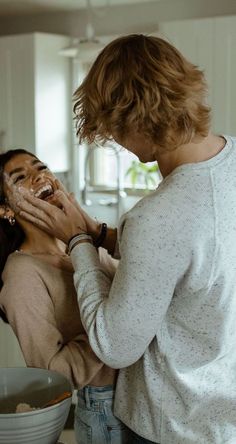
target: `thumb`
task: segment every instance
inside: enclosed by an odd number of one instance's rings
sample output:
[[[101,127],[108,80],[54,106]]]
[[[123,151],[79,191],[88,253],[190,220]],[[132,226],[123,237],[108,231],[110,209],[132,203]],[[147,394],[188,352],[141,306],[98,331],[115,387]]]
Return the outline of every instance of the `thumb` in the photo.
[[[71,193],[69,193],[68,197],[71,202],[75,205],[78,205],[78,203],[75,197],[75,195],[72,191]]]
[[[55,181],[55,185],[57,190],[61,191],[68,196],[68,193],[65,187],[62,183],[62,182],[57,179]]]
[[[70,201],[78,210],[79,211],[80,211],[81,213],[82,209],[77,200],[74,193],[72,192],[70,193],[69,193],[68,197]]]
[[[55,191],[55,192],[52,200],[55,205],[58,206],[63,209],[66,214],[67,214],[70,207],[71,207],[71,203],[69,199],[68,200],[68,195],[67,195],[62,191],[59,190]]]

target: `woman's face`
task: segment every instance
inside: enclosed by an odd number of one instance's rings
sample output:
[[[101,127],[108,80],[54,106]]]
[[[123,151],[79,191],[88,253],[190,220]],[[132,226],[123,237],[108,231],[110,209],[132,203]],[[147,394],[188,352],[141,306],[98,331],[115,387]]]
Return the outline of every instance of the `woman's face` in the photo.
[[[6,163],[4,169],[4,193],[12,209],[15,210],[17,206],[17,203],[21,197],[21,189],[26,190],[38,198],[49,201],[51,200],[56,189],[55,183],[56,179],[47,166],[38,159],[28,154],[18,154]]]

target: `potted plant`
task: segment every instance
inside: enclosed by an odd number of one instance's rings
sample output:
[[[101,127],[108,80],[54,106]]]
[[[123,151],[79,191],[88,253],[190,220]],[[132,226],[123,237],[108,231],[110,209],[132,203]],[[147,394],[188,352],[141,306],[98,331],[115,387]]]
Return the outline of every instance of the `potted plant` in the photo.
[[[130,178],[131,184],[133,189],[137,188],[137,184],[141,184],[144,186],[145,190],[149,190],[154,189],[156,188],[159,181],[159,177],[158,173],[159,169],[157,163],[153,164],[149,164],[143,163],[139,161],[133,160],[135,161],[132,161],[131,165],[126,172],[125,176]]]

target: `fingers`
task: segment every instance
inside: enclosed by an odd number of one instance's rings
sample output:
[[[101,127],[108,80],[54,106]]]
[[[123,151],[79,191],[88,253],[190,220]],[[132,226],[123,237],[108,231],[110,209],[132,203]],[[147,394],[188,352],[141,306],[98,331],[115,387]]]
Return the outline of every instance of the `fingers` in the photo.
[[[76,202],[75,196],[73,192],[70,192],[69,195],[69,200],[72,202]]]
[[[23,200],[24,202],[24,196],[23,196],[15,185],[13,185],[11,190],[9,193],[8,198],[8,202],[10,206],[14,211],[17,215],[18,214],[20,210],[20,205],[19,205]],[[29,191],[28,192],[29,194]]]
[[[34,223],[38,226],[48,227],[52,224],[56,217],[60,217],[61,212],[62,210],[51,204],[45,201],[35,197],[29,193],[24,193],[24,199],[21,199],[18,203],[18,212],[20,216],[29,221],[32,222],[32,218],[34,219]]]
[[[85,220],[82,214],[82,212],[73,195],[66,193],[61,189],[57,189],[54,193],[53,197],[50,198],[50,203],[35,197],[23,189],[21,195],[22,197],[19,203],[19,210],[18,212],[21,217],[35,225],[51,234],[52,232],[59,238],[63,240],[71,237],[71,233],[78,231],[86,232],[87,228]]]
[[[48,226],[49,221],[46,222],[47,219],[51,220],[51,215],[49,216],[46,214],[40,209],[32,205],[28,202],[22,202],[20,206],[19,216],[25,218],[23,219],[30,221],[31,223],[33,219],[35,221],[34,222],[37,226],[41,226],[41,224]]]
[[[30,214],[35,215],[36,215],[37,212],[37,216],[43,213],[40,210],[29,202],[25,200],[18,203],[19,208],[19,212],[20,216],[23,210],[24,211]]]
[[[72,204],[80,211],[81,211],[81,208],[75,197],[74,193],[72,192],[70,193],[69,194],[69,199]]]
[[[59,201],[64,204],[67,209],[71,208],[70,205],[72,204],[75,209],[81,214],[83,213],[83,212],[78,202],[77,201],[73,192],[69,193],[66,193],[66,199],[64,193],[60,194],[62,193],[59,194],[59,190],[58,192],[54,193],[58,195],[58,201]]]
[[[74,193],[70,193],[69,195],[69,199],[71,202],[76,208],[78,210],[85,220],[87,220],[89,218],[88,214],[84,211],[76,199]]]
[[[70,192],[68,196],[70,201],[74,203],[75,205],[79,205],[75,197],[75,194],[72,192]]]
[[[41,228],[45,231],[50,232],[50,231],[47,224],[42,220],[38,218],[38,217],[31,214],[22,210],[20,213],[20,216],[24,219]]]
[[[53,210],[58,210],[54,206],[47,202],[38,198],[37,198],[29,193],[22,193],[25,199],[21,199],[17,204],[20,209],[20,211],[23,210],[28,212],[39,217],[44,213],[45,213],[49,216],[53,215]]]
[[[67,214],[71,207],[71,201],[70,201],[68,193],[66,195],[64,192],[57,190],[54,194],[54,196],[52,200],[57,206],[59,205],[63,210],[66,214]]]
[[[79,212],[83,219],[86,226],[87,231],[90,233],[96,232],[97,230],[97,226],[100,225],[100,224],[87,214],[85,210],[80,206],[76,199],[73,192],[69,194],[69,199]]]
[[[62,191],[62,192],[68,196],[69,194],[66,189],[62,183],[62,182],[57,179],[55,182],[56,190]]]

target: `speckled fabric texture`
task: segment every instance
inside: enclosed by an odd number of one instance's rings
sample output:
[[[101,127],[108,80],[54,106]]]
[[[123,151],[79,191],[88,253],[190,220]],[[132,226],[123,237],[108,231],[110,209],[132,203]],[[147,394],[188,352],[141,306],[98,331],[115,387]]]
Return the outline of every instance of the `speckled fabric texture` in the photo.
[[[80,244],[72,251],[72,259],[75,270],[74,281],[77,290],[82,322],[89,336],[90,343],[98,357],[111,367],[120,368],[115,401],[115,414],[129,427],[144,438],[163,444],[236,444],[236,184],[236,139],[227,136],[225,148],[217,155],[208,161],[180,166],[164,179],[157,190],[144,198],[122,218],[119,228],[119,238],[120,262],[112,286],[99,262],[96,250],[91,244]]]

